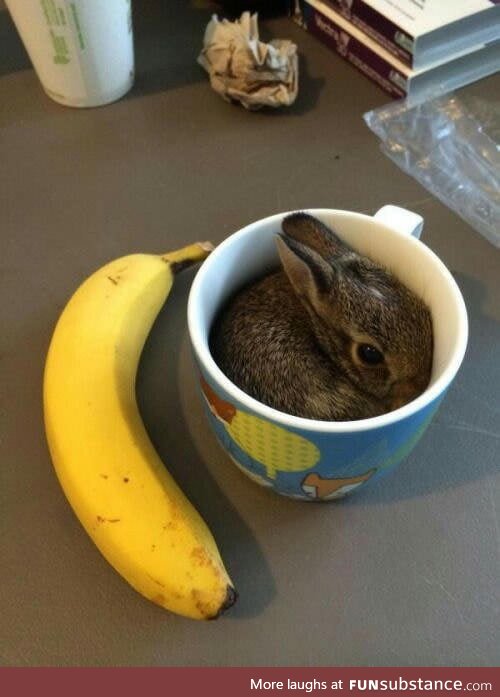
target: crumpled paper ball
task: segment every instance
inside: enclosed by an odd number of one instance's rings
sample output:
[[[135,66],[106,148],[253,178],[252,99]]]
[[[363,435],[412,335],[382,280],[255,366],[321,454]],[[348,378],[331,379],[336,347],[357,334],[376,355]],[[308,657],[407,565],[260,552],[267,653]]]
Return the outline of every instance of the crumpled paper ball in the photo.
[[[215,14],[206,27],[203,48],[198,58],[200,65],[208,72],[212,88],[227,101],[238,100],[246,109],[255,110],[264,106],[275,107],[289,106],[295,101],[298,91],[298,63],[297,46],[289,40],[276,39],[268,43],[260,42],[259,37],[257,15],[244,12],[238,20],[232,22],[223,18],[221,22]]]

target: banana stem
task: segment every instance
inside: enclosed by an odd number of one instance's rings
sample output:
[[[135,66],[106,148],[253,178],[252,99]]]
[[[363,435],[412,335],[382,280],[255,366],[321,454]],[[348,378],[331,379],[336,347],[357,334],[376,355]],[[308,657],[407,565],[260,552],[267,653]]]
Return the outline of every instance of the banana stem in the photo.
[[[208,241],[203,242],[197,242],[186,246],[180,249],[161,255],[162,260],[170,264],[173,272],[176,273],[193,264],[204,260],[210,253],[214,249],[214,245]]]

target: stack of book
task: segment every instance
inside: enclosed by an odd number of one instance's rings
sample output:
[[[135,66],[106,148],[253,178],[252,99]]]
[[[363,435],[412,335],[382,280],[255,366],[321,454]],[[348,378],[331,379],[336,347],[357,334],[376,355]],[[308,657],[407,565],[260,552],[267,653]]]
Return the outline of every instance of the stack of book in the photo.
[[[394,98],[407,96],[424,97],[456,89],[500,70],[500,0],[292,0],[291,14],[295,20],[379,85]]]

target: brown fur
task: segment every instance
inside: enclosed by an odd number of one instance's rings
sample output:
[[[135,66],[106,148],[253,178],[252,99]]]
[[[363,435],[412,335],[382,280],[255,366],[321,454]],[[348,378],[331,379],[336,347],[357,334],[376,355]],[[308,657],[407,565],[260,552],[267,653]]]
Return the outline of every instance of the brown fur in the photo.
[[[211,351],[221,370],[239,387],[257,400],[288,414],[322,420],[355,420],[385,413],[413,399],[425,389],[429,381],[432,362],[432,327],[430,313],[425,304],[388,272],[370,260],[357,254],[319,221],[304,213],[296,213],[285,218],[277,242],[283,268],[251,283],[231,298],[214,323],[210,339]],[[357,356],[357,347],[361,342],[373,345],[383,353],[384,359],[380,365],[365,366]]]

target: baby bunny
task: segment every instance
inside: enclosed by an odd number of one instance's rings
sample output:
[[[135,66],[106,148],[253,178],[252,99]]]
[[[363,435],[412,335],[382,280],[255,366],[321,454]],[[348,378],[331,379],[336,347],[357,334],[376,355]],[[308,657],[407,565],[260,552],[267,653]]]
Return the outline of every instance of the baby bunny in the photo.
[[[433,347],[431,315],[424,302],[381,266],[354,251],[323,223],[308,214],[300,212],[285,217],[276,239],[282,268],[246,286],[230,299],[216,319],[211,331],[210,346],[215,361],[230,380],[246,393],[265,404],[291,415],[320,420],[355,420],[376,416],[403,406],[424,391],[430,381]]]

